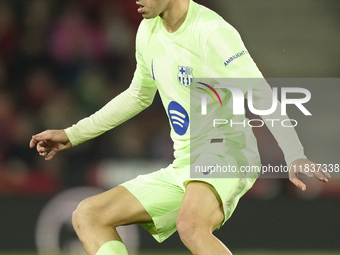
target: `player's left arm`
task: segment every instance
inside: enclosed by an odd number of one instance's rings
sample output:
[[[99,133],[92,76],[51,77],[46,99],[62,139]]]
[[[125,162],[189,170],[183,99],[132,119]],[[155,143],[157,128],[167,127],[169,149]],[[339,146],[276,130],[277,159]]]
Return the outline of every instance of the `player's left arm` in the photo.
[[[304,192],[306,190],[306,186],[299,178],[302,173],[310,178],[314,177],[323,182],[328,182],[328,178],[331,177],[329,173],[319,165],[307,159],[307,158],[304,154],[304,149],[300,141],[294,128],[290,123],[290,127],[279,125],[275,125],[271,122],[266,123],[268,128],[278,143],[284,154],[286,163],[289,168],[289,180]],[[254,108],[260,110],[266,110],[271,108],[272,102],[272,90],[269,84],[264,80],[252,88],[252,97]],[[277,120],[277,123],[290,118],[286,115],[281,115],[280,108],[280,102],[278,102],[277,109],[274,113],[265,116],[268,119]]]
[[[236,30],[230,26],[226,25],[219,28],[212,32],[207,38],[206,47],[207,51],[206,58],[208,68],[211,77],[221,77],[222,80],[226,78],[241,78],[237,84],[247,98],[247,92],[249,87],[252,87],[252,96],[254,108],[260,110],[266,110],[271,108],[272,102],[272,90],[248,52],[240,36]],[[306,186],[299,178],[300,174],[304,174],[310,177],[314,177],[322,181],[327,182],[330,177],[328,172],[318,166],[318,171],[315,172],[307,171],[317,165],[313,162],[307,159],[304,153],[304,148],[300,142],[294,127],[283,127],[282,125],[270,126],[268,122],[267,126],[277,141],[284,154],[285,160],[290,170],[289,177],[290,181],[303,191],[306,190]],[[269,119],[273,119],[280,120],[289,119],[288,115],[282,116],[279,110],[270,115],[265,115]],[[278,101],[277,109],[281,109],[280,104]]]

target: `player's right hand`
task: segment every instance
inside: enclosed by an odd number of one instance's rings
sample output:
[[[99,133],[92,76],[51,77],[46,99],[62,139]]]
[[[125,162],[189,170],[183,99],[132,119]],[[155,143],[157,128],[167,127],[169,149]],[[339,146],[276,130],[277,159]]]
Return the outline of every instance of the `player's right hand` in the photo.
[[[32,136],[29,146],[32,148],[37,144],[36,148],[40,156],[45,157],[45,160],[50,160],[60,151],[65,150],[72,147],[72,145],[67,136],[64,130],[47,130]]]

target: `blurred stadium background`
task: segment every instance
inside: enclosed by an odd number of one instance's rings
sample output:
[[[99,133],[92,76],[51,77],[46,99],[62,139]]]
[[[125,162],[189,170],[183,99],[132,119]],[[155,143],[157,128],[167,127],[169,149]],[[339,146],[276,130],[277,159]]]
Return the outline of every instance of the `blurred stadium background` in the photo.
[[[65,128],[94,112],[129,85],[135,68],[134,49],[134,37],[141,18],[137,12],[134,1],[118,0],[0,0],[0,254],[57,254],[84,254],[70,223],[71,213],[82,199],[114,186],[139,174],[156,170],[172,161],[172,144],[169,138],[168,121],[158,97],[150,108],[133,119],[112,131],[58,155],[52,162],[46,162],[27,146],[31,135],[46,129]],[[275,78],[293,77],[316,78],[338,78],[340,70],[340,2],[317,0],[209,0],[196,0],[216,11],[239,30],[249,51],[265,76]],[[334,177],[327,185],[308,181],[308,192],[302,193],[291,185],[287,179],[260,178],[254,187],[241,201],[233,216],[222,229],[216,232],[217,236],[238,254],[340,254],[340,181]],[[317,102],[321,110],[327,102],[327,122],[322,122],[315,118],[297,129],[308,156],[318,163],[339,164],[339,99],[340,85],[329,89],[321,85],[311,96],[324,99]],[[119,229],[130,251],[135,254],[160,254],[164,251],[174,254],[187,254],[176,234],[162,244],[158,244],[138,226]],[[282,153],[266,129],[256,130],[263,164],[284,165]],[[267,253],[254,251],[271,251]]]

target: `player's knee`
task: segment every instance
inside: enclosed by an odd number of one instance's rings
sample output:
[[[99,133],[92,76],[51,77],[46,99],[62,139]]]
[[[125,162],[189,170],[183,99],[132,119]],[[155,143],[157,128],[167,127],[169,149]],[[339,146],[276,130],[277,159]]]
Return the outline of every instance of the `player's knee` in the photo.
[[[201,231],[204,231],[204,226],[199,224],[199,220],[195,222],[195,219],[188,217],[182,216],[177,218],[176,226],[177,228],[178,233],[182,241],[186,244],[195,241],[197,236],[199,236]]]
[[[75,211],[73,212],[72,217],[72,224],[75,230],[79,230],[80,229],[80,225],[82,225],[85,220],[86,214],[84,206],[84,201],[82,201],[77,207]]]
[[[81,227],[86,224],[92,224],[96,222],[95,218],[100,219],[97,214],[96,206],[92,203],[92,199],[91,198],[87,198],[81,202],[73,213],[72,216],[72,223],[75,230],[81,230]]]
[[[81,229],[82,226],[93,228],[91,227],[115,227],[119,226],[119,217],[115,217],[115,210],[108,211],[108,207],[102,203],[98,203],[98,199],[95,197],[87,198],[80,203],[77,208],[72,215],[72,224],[76,231]]]

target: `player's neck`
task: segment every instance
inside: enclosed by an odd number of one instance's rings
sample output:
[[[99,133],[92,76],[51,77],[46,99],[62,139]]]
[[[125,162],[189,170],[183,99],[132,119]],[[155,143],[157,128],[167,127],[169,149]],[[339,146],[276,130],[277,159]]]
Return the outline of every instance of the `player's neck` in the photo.
[[[171,0],[169,4],[168,8],[162,13],[159,15],[161,16],[163,25],[165,28],[169,33],[173,33],[177,31],[185,21],[189,6],[189,0]]]

